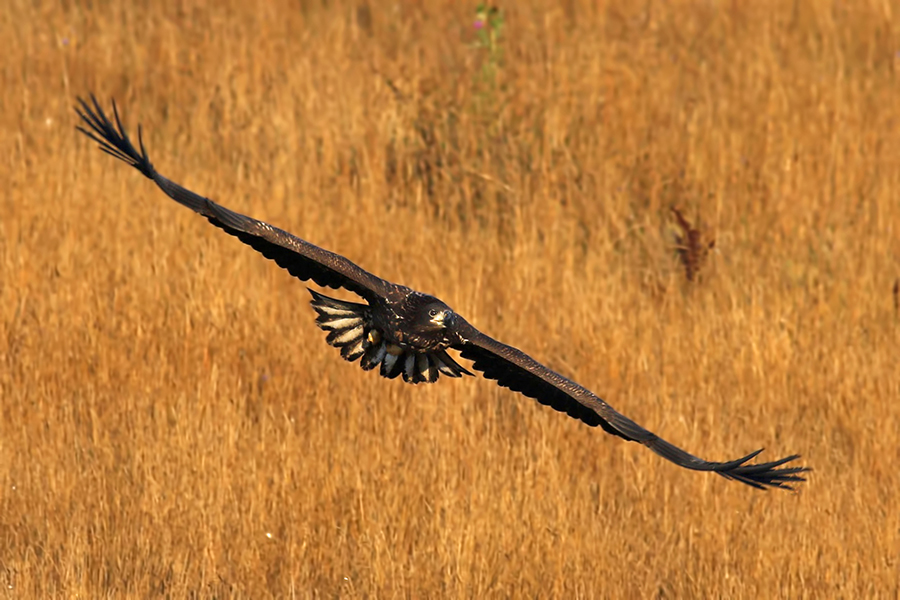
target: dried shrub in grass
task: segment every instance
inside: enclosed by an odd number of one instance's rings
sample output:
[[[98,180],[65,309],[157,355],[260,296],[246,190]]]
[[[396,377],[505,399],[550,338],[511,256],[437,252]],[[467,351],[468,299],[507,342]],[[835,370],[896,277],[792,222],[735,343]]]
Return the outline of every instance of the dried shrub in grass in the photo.
[[[900,278],[896,279],[892,289],[895,312],[895,315],[900,315]]]
[[[671,210],[674,215],[680,232],[675,234],[676,246],[676,251],[685,270],[685,275],[688,281],[695,281],[710,251],[715,245],[715,238],[695,227],[687,220],[677,208],[671,206]]]

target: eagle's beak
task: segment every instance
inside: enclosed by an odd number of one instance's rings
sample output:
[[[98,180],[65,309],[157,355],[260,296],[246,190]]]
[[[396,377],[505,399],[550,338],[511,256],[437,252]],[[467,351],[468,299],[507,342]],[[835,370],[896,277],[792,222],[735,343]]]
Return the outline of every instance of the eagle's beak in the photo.
[[[439,311],[435,316],[431,318],[431,322],[438,327],[442,327],[446,326],[448,319],[449,315],[448,311]]]

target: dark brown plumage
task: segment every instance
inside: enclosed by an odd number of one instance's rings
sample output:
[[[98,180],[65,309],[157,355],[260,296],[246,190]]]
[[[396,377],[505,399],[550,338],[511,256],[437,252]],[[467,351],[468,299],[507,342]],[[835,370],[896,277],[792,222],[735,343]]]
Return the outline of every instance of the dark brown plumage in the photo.
[[[275,227],[230,210],[179,185],[159,174],[150,162],[139,133],[140,152],[130,142],[113,103],[114,125],[92,96],[92,106],[80,99],[76,110],[88,128],[77,128],[100,145],[100,149],[131,165],[159,186],[169,197],[207,218],[211,223],[262,253],[299,279],[332,288],[344,288],[364,298],[366,304],[336,300],[311,290],[318,326],[329,332],[325,341],[340,349],[342,357],[351,362],[359,360],[363,370],[379,369],[379,374],[390,379],[400,375],[409,383],[433,383],[442,374],[452,378],[470,374],[447,353],[448,348],[459,351],[462,358],[473,361],[472,368],[498,384],[624,439],[641,443],[668,460],[691,470],[713,472],[758,488],[775,487],[790,488],[790,484],[806,480],[801,475],[809,468],[796,466],[783,467],[800,456],[794,455],[769,463],[749,464],[762,450],[730,462],[707,462],[676,447],[624,416],[587,389],[553,371],[518,350],[486,336],[436,298],[384,280],[368,272],[343,257],[309,243]]]

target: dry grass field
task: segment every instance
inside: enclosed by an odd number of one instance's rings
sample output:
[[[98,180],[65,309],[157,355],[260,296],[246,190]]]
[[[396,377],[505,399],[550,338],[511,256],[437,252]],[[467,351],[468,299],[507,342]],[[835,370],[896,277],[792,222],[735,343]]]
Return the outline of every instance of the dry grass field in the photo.
[[[501,6],[502,29],[474,29],[475,2],[328,0],[149,2],[9,0],[0,15],[0,182],[0,594],[13,598],[326,598],[623,598],[897,597],[900,592],[900,330],[895,282],[900,278],[900,3],[887,1],[613,2],[526,0]],[[163,195],[155,186],[75,132],[74,98],[93,92],[116,101],[131,133],[140,121],[151,157],[161,173],[238,211],[261,218],[350,258],[383,277],[438,295],[477,326],[591,388],[621,411],[672,442],[708,459],[731,459],[763,446],[768,460],[798,452],[814,471],[795,492],[760,492],[717,476],[691,472],[478,378],[411,386],[363,372],[325,344],[303,283]],[[690,282],[678,253],[679,231],[672,206],[716,245]]]

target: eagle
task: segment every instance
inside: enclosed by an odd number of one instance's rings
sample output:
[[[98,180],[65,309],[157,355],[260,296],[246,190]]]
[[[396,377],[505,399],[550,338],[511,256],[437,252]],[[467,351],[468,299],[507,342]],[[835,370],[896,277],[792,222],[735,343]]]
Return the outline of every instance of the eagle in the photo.
[[[518,349],[487,336],[436,297],[385,280],[361,268],[343,256],[324,249],[269,224],[231,210],[189,190],[161,175],[151,163],[138,125],[139,152],[126,133],[113,100],[114,125],[93,94],[90,103],[79,97],[75,109],[85,126],[75,127],[98,144],[101,150],[134,167],[172,199],[206,218],[210,223],[242,241],[302,281],[311,281],[324,288],[344,289],[359,296],[364,304],[332,298],[310,289],[317,325],[327,332],[326,342],[339,350],[344,359],[391,380],[398,377],[410,384],[435,383],[442,375],[455,379],[472,373],[457,362],[448,351],[455,351],[485,378],[591,426],[628,441],[637,442],[679,466],[696,471],[712,472],[759,489],[779,488],[794,489],[792,484],[805,481],[803,474],[811,469],[803,466],[788,466],[799,454],[766,463],[751,463],[762,449],[726,463],[703,460],[670,443],[626,417],[588,389],[550,369]]]

